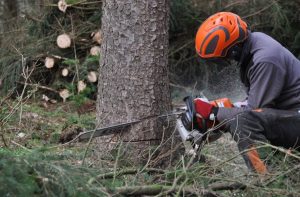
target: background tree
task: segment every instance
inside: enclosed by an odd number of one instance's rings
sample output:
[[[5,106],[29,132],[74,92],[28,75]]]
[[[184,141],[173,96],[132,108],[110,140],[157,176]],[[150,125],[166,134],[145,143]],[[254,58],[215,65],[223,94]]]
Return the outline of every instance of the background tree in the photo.
[[[6,24],[5,24],[7,20],[15,19],[17,17],[18,13],[18,8],[17,1],[15,0],[2,0],[0,3],[0,33],[2,34],[4,32],[4,28],[7,28]],[[0,47],[1,45],[1,36],[0,38]]]
[[[168,57],[168,32],[169,0],[136,1],[132,0],[127,1],[119,0],[112,1],[103,1],[103,7],[102,24],[103,40],[101,51],[101,59],[99,73],[97,110],[97,127],[105,126],[117,123],[122,123],[154,116],[158,116],[167,113],[171,108],[167,63]],[[147,119],[138,124],[133,126],[130,132],[124,132],[121,137],[125,141],[130,142],[143,149],[148,145],[157,144],[161,141],[164,132],[163,125],[158,119]],[[165,137],[169,137],[169,133],[164,133]]]

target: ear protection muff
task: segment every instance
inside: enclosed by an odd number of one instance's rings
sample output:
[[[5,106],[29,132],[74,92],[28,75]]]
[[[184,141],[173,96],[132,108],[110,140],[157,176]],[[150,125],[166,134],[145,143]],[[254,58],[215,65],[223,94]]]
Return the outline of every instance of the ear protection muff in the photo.
[[[227,56],[228,58],[238,61],[240,60],[242,53],[243,45],[241,44],[237,44],[233,46],[229,49]]]

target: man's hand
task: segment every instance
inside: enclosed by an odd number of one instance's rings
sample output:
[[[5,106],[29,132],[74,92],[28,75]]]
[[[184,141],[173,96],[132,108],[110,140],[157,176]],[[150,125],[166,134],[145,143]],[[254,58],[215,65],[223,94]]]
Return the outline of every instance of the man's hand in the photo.
[[[217,116],[218,107],[216,107],[210,103],[204,101],[200,98],[196,98],[195,100],[194,98],[194,103],[195,107],[197,124],[199,128],[205,132],[207,129],[208,128],[212,127],[213,123],[215,120],[216,114]]]
[[[248,105],[248,101],[246,100],[242,101],[241,101],[233,103],[233,106],[238,108],[245,107]]]
[[[204,101],[200,98],[196,98],[195,100],[194,98],[195,109],[197,114],[198,114],[197,116],[204,119],[209,119],[209,117],[212,112],[212,110],[214,106],[209,103]]]
[[[214,120],[213,117],[217,115],[218,107],[216,107],[213,105],[209,103],[204,101],[200,98],[198,98],[194,99],[194,100],[196,115],[199,119],[200,118],[207,120]]]

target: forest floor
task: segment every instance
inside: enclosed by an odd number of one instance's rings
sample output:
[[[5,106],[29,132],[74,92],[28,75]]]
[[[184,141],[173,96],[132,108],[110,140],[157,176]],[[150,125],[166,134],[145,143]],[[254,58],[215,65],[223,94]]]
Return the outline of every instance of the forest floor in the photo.
[[[267,144],[263,147],[269,151],[265,158],[272,163],[269,176],[259,176],[248,171],[241,156],[238,152],[234,141],[226,134],[216,142],[206,145],[202,151],[206,161],[191,165],[187,164],[188,156],[184,155],[173,165],[163,170],[163,175],[159,169],[149,169],[142,166],[138,167],[123,164],[117,154],[104,161],[106,168],[99,168],[99,164],[93,161],[94,151],[93,142],[77,142],[64,146],[59,143],[60,136],[64,133],[72,131],[76,132],[95,128],[95,110],[82,113],[75,103],[71,102],[50,104],[43,101],[28,100],[22,103],[15,100],[2,100],[1,105],[0,174],[0,196],[33,196],[57,196],[62,192],[64,196],[109,196],[129,194],[143,195],[135,191],[145,191],[148,195],[153,194],[162,196],[178,194],[180,196],[298,196],[300,191],[299,154],[286,150],[273,148]]]

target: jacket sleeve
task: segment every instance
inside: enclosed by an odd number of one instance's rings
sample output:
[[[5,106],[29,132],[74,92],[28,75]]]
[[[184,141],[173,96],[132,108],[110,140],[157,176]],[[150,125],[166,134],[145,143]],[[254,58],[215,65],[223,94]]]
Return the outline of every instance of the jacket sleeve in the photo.
[[[248,105],[244,107],[240,108],[219,108],[217,116],[217,120],[221,121],[232,118],[239,113],[250,110],[260,108],[267,107],[271,108],[275,106],[275,100],[279,97],[284,85],[285,81],[286,71],[282,68],[278,66],[271,63],[259,63],[261,64],[254,65],[249,69],[248,76],[250,84],[248,95]]]

